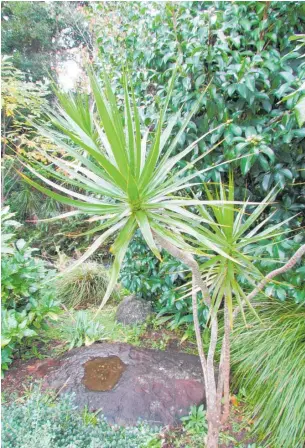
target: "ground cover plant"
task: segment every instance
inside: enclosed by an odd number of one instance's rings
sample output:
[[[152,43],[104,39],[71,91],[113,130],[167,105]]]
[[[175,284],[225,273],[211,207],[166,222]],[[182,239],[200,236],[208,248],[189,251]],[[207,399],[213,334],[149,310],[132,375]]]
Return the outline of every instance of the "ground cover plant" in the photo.
[[[66,396],[54,401],[54,396],[43,394],[37,389],[33,391],[19,403],[13,403],[3,406],[2,425],[2,447],[20,448],[31,447],[47,448],[51,446],[55,448],[65,448],[69,447],[82,448],[103,448],[118,447],[127,448],[146,447],[157,430],[144,425],[129,428],[114,426],[110,426],[100,413],[89,414],[84,411],[82,415],[74,404],[72,396]]]
[[[72,316],[73,324],[67,327],[66,336],[69,343],[69,349],[76,347],[80,347],[83,345],[89,346],[90,345],[97,341],[101,341],[106,340],[104,328],[100,323],[90,319],[90,316],[84,310],[76,312],[75,316]]]

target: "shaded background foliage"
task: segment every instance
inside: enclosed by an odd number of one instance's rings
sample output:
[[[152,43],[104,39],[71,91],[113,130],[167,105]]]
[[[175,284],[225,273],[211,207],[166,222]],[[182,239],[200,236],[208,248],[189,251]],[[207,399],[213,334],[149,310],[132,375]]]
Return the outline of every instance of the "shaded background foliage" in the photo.
[[[87,25],[78,9],[84,2],[29,2],[18,1],[14,2],[2,2],[1,11],[2,40],[1,45],[2,54],[12,55],[14,66],[25,73],[27,81],[40,81],[51,77],[56,78],[56,70],[57,63],[67,56],[67,51],[85,44],[90,44],[90,38]]]
[[[2,2],[1,7],[2,40],[1,47],[3,58],[2,67],[1,140],[1,155],[6,157],[3,162],[2,198],[11,206],[11,210],[16,212],[18,218],[22,221],[52,216],[61,210],[60,206],[52,200],[48,200],[21,180],[14,170],[23,168],[16,160],[16,153],[20,156],[27,155],[40,162],[45,162],[38,150],[52,151],[55,147],[43,137],[39,136],[27,120],[32,119],[44,120],[40,108],[55,101],[50,82],[58,80],[59,69],[66,60],[72,60],[82,58],[82,48],[92,48],[91,36],[85,16],[81,13],[81,8],[84,2],[63,2],[59,3],[39,2]]]

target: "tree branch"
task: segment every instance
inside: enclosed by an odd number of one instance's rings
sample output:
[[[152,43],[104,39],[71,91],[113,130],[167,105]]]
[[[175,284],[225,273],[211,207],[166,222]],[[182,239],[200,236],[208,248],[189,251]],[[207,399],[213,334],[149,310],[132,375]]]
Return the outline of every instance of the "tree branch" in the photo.
[[[284,273],[293,268],[295,265],[305,253],[305,244],[303,244],[287,262],[285,265],[279,268],[272,271],[265,277],[260,282],[247,297],[247,300],[243,301],[241,306],[243,306],[248,302],[252,300],[266,285],[269,282],[276,276]],[[237,316],[240,310],[240,307],[237,307],[234,311],[233,316],[233,320]]]

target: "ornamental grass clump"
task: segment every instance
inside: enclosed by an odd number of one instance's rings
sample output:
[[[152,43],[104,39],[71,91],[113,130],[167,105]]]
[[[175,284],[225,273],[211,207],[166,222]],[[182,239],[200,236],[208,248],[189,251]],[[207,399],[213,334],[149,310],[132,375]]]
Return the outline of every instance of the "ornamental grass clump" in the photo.
[[[305,409],[304,402],[305,380],[305,304],[299,305],[289,300],[283,303],[275,300],[255,301],[255,308],[260,318],[260,321],[250,312],[246,313],[248,328],[245,328],[242,318],[237,320],[234,329],[232,340],[232,366],[234,374],[234,384],[245,389],[249,411],[254,417],[255,430],[258,435],[267,439],[272,446],[286,448],[300,448],[304,447],[305,423]]]
[[[57,279],[56,284],[57,293],[58,297],[65,306],[69,308],[87,308],[91,306],[98,306],[101,302],[106,292],[109,281],[109,271],[102,265],[95,262],[86,262],[77,267],[67,274],[65,272]],[[111,293],[111,298],[118,299],[119,295],[115,290]]]

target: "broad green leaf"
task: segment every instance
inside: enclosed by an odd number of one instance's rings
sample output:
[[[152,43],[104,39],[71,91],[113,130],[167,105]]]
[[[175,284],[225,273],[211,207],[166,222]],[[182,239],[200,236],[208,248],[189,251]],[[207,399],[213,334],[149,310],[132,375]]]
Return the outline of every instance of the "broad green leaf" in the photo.
[[[295,111],[297,120],[299,127],[302,127],[305,122],[305,96],[303,96],[297,103],[295,107]]]

